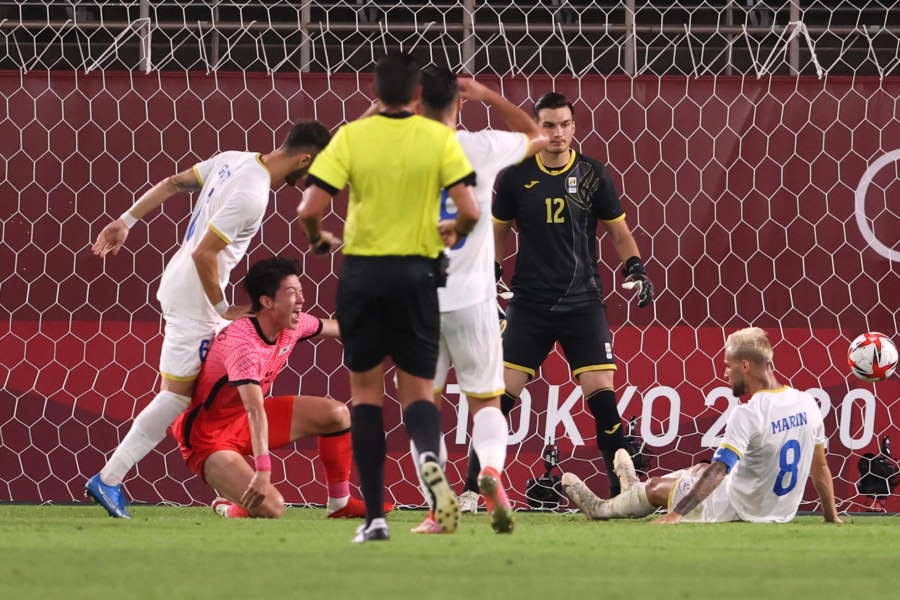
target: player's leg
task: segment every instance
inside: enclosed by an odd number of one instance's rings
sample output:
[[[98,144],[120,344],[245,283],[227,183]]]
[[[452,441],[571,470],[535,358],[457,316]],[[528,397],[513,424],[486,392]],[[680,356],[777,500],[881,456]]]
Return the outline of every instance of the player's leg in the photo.
[[[255,472],[243,455],[235,450],[219,450],[212,453],[203,464],[203,472],[205,480],[223,497],[236,506],[240,507],[240,498],[250,484]],[[283,514],[285,506],[283,498],[275,486],[270,484],[266,492],[264,501],[256,508],[245,510],[250,517],[271,518],[278,518]],[[237,514],[228,514],[224,516],[240,516]]]
[[[613,458],[617,449],[626,447],[625,434],[618,411],[614,387],[614,373],[616,368],[612,347],[612,341],[603,305],[598,302],[590,307],[561,317],[559,321],[560,341],[570,366],[582,389],[585,402],[595,421],[597,444],[606,465],[610,488],[610,496],[617,496],[620,490],[620,484],[614,470]]]
[[[102,505],[113,517],[130,517],[126,509],[127,501],[120,486],[127,473],[165,438],[167,428],[189,406],[194,383],[218,323],[198,321],[167,313],[160,361],[161,385],[160,391],[138,415],[127,433],[101,471],[86,483],[86,493]]]
[[[524,307],[512,302],[507,309],[507,325],[502,337],[504,391],[500,397],[500,409],[506,419],[518,402],[520,394],[527,384],[534,376],[553,346],[556,339],[549,313]],[[466,490],[477,489],[477,477],[482,467],[474,450],[469,454],[469,463],[466,480]]]
[[[630,456],[625,449],[618,449],[615,458],[618,474],[627,485],[627,490],[607,500],[601,499],[590,490],[582,480],[572,473],[564,473],[561,482],[565,493],[589,520],[596,519],[602,520],[624,518],[637,518],[647,516],[666,504],[677,479],[654,477],[645,482],[637,481],[636,475],[632,479],[630,475],[634,470]]]

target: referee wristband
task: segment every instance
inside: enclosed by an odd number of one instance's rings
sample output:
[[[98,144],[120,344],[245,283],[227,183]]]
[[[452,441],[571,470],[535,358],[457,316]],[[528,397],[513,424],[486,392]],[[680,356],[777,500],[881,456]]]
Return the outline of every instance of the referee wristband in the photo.
[[[214,305],[214,309],[220,316],[225,314],[228,310],[230,306],[228,302],[224,299]]]
[[[119,217],[124,223],[128,229],[132,228],[136,223],[138,219],[131,215],[130,210],[127,210]]]
[[[271,458],[269,454],[257,456],[254,458],[255,470],[258,471],[271,471]]]

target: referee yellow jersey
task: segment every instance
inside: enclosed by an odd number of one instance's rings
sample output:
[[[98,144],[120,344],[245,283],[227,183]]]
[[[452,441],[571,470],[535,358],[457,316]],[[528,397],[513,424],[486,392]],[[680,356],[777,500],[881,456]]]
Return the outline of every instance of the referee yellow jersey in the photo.
[[[396,114],[379,114],[355,121],[341,127],[324,150],[317,155],[310,168],[307,183],[316,185],[333,195],[349,184],[351,189],[347,217],[344,229],[344,254],[361,256],[402,256],[417,255],[432,258],[437,257],[444,247],[437,229],[441,190],[475,176],[473,170],[452,129],[433,120],[405,112]]]

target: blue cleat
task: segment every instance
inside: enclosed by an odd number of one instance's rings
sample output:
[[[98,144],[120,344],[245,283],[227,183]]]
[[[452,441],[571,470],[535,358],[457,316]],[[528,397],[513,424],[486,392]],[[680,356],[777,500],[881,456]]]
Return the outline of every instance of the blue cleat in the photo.
[[[112,486],[103,483],[98,473],[87,481],[85,488],[85,495],[91,498],[105,509],[111,517],[118,518],[132,518],[127,510],[128,502],[120,485]]]

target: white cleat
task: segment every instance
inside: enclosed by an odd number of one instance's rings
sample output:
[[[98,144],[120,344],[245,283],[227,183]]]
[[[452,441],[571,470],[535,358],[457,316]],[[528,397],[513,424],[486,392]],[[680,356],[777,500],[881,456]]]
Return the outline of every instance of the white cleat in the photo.
[[[619,478],[620,486],[620,493],[624,493],[640,481],[638,477],[631,457],[626,449],[620,448],[615,452],[613,463],[614,471]]]
[[[458,497],[458,501],[461,513],[469,513],[476,514],[479,508],[480,494],[470,490],[465,491]]]
[[[567,472],[562,475],[561,482],[565,493],[568,497],[580,510],[588,520],[599,519],[599,509],[605,502],[593,493],[579,477],[572,473]]]
[[[373,541],[386,541],[390,539],[388,527],[385,519],[381,518],[375,518],[368,525],[364,524],[360,525],[356,530],[356,534],[351,541],[353,543],[363,543]]]

